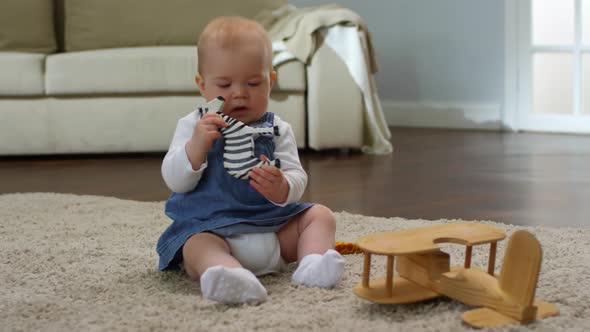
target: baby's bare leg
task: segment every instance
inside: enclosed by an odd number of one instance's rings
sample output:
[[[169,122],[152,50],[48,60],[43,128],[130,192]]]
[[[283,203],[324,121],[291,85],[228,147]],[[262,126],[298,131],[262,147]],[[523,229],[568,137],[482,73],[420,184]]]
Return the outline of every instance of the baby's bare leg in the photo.
[[[320,205],[315,205],[296,217],[277,232],[280,244],[282,257],[288,262],[299,260],[299,265],[292,277],[294,282],[310,286],[329,288],[334,286],[340,281],[344,268],[344,260],[340,254],[333,250],[335,239],[336,222],[333,214],[330,209]]]
[[[323,254],[328,250],[334,248],[335,240],[336,221],[334,215],[330,209],[321,205],[315,205],[296,216],[286,225],[279,230],[277,234],[280,243],[281,255],[286,262],[293,262],[301,259],[309,254]]]
[[[183,262],[185,270],[191,279],[198,281],[201,275],[210,267],[219,265],[230,268],[241,267],[240,263],[231,255],[229,246],[225,240],[214,234],[205,232],[192,235],[185,243],[183,247]]]
[[[210,233],[199,233],[190,237],[183,246],[183,258],[185,270],[191,279],[200,282],[202,295],[206,298],[225,303],[257,303],[262,302],[266,299],[267,291],[253,273],[243,268],[239,262],[231,254],[229,246],[225,240],[220,237]]]

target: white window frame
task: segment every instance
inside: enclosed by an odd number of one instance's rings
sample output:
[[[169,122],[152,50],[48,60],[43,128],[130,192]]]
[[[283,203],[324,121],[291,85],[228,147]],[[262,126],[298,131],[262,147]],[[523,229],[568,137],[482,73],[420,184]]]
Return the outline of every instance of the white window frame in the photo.
[[[505,0],[505,80],[504,103],[502,118],[503,127],[510,130],[519,131],[534,131],[576,133],[590,133],[590,115],[582,113],[582,54],[590,51],[590,47],[581,47],[582,27],[581,21],[582,7],[582,0],[574,0],[577,16],[575,26],[575,47],[537,46],[532,46],[531,37],[532,30],[531,13],[532,0]],[[531,113],[532,102],[532,53],[544,51],[565,51],[574,53],[574,114],[547,114]]]

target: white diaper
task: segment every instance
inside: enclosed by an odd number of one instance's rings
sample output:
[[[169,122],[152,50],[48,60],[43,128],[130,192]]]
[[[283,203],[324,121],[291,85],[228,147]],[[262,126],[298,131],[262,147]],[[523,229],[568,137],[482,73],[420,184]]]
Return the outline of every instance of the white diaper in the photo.
[[[271,232],[267,233],[235,234],[225,238],[230,247],[231,253],[242,265],[246,269],[250,270],[254,275],[258,276],[271,273],[284,271],[286,264],[281,255],[280,250],[280,246],[277,235]]]

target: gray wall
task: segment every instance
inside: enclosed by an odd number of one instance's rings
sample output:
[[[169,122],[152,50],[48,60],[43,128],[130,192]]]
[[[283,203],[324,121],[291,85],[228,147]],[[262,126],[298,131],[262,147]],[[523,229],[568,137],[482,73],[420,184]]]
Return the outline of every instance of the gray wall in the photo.
[[[458,104],[472,103],[501,105],[503,101],[504,85],[504,0],[498,0],[345,0],[292,0],[289,2],[298,7],[304,7],[335,3],[354,10],[365,19],[372,34],[380,70],[376,77],[381,100],[407,102],[428,102]]]

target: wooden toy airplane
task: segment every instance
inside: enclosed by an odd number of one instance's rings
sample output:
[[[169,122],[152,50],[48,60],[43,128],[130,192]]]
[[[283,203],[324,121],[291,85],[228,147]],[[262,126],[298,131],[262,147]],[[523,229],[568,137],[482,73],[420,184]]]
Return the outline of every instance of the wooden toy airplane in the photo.
[[[466,312],[462,316],[463,321],[475,327],[494,327],[508,324],[532,322],[536,319],[556,315],[560,312],[555,305],[534,299],[542,258],[542,251],[538,240],[529,232],[522,230],[516,231],[510,238],[505,253],[503,266],[498,277],[494,276],[494,271],[497,242],[505,238],[505,233],[498,228],[488,225],[472,223],[450,223],[395,232],[377,233],[360,238],[356,245],[364,252],[364,268],[362,282],[354,288],[354,293],[358,296],[373,302],[384,304],[397,304],[417,302],[442,296],[447,296],[469,305],[483,307]],[[437,246],[438,243],[452,243],[466,245],[466,250],[464,266],[450,266],[450,257]],[[472,246],[490,243],[490,252],[487,272],[471,265]],[[386,277],[378,280],[369,280],[372,254],[387,256],[387,264]],[[393,277],[394,257],[398,256],[396,267],[399,276]]]

